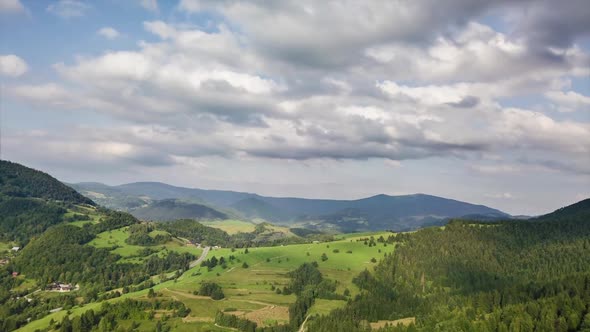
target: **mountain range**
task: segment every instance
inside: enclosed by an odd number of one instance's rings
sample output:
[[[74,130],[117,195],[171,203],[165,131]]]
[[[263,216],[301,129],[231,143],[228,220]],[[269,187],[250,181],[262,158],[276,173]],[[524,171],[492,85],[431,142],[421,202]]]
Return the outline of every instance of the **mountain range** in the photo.
[[[509,219],[510,215],[499,210],[488,207],[430,195],[422,194],[391,196],[383,194],[355,200],[314,199],[286,197],[268,197],[252,193],[179,187],[157,182],[139,182],[115,186],[110,186],[98,183],[79,183],[70,185],[86,196],[100,204],[110,208],[127,211],[139,218],[150,220],[172,220],[175,214],[181,214],[183,218],[204,219],[221,219],[233,217],[255,220],[260,219],[272,222],[321,229],[332,229],[343,231],[375,230],[379,229],[410,230],[432,225],[442,224],[450,218],[459,218],[465,216],[482,220]]]

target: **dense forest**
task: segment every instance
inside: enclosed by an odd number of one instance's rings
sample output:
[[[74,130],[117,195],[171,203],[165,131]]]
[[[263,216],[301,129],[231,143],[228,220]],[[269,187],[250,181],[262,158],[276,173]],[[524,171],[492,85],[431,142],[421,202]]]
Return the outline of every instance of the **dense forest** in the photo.
[[[203,225],[194,220],[185,219],[175,221],[159,223],[158,228],[168,232],[174,236],[185,238],[197,243],[201,243],[204,245],[218,245],[227,246],[230,242],[230,236],[225,232],[221,230]]]
[[[64,221],[64,216],[68,208],[76,204],[96,205],[93,201],[83,196],[71,188],[45,173],[11,162],[0,160],[0,241],[6,242],[13,241],[23,247],[31,238],[40,235],[48,228]]]
[[[541,218],[537,221],[482,223],[456,219],[443,228],[424,229],[412,234],[397,235],[398,248],[378,265],[373,273],[363,272],[354,281],[363,291],[344,308],[335,310],[329,315],[309,321],[311,331],[363,331],[371,329],[367,322],[416,317],[416,323],[408,326],[387,327],[384,331],[590,331],[590,211],[587,200],[548,218]]]
[[[24,246],[32,237],[42,234],[46,229],[63,221],[63,217],[67,210],[58,203],[49,203],[41,200],[30,198],[17,198],[4,196],[0,195],[0,241],[14,241]]]
[[[37,170],[32,169],[16,163],[0,160],[0,194],[12,197],[32,197],[73,203],[74,204],[83,204],[96,205],[93,201],[80,194],[76,191],[47,174]]]

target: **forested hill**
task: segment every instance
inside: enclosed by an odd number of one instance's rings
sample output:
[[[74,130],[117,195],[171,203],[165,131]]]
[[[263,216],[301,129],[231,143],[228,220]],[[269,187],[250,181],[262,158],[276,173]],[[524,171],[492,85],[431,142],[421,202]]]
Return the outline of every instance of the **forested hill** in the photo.
[[[62,201],[75,204],[83,204],[96,205],[93,201],[49,175],[45,173],[10,161],[0,160],[0,194],[12,197],[37,198],[52,200]]]
[[[309,330],[317,332],[330,331],[367,331],[368,323],[383,320],[392,321],[404,318],[415,318],[415,325],[384,328],[383,331],[590,331],[590,207],[585,200],[532,221],[485,223],[463,220],[452,221],[444,228],[427,228],[411,234],[398,234],[396,238],[399,244],[393,254],[386,256],[375,269],[375,273],[363,273],[355,278],[355,283],[363,290],[360,296],[343,308],[309,322]]]
[[[585,220],[590,221],[590,198],[586,199],[576,203],[559,209],[551,213],[538,217],[533,220],[540,220],[538,221],[547,220],[567,220],[571,219],[578,220]]]
[[[47,174],[10,161],[0,161],[0,242],[8,241],[21,246],[26,245],[30,239],[42,234],[48,228],[66,221],[67,210],[77,205],[89,207],[95,206],[94,202]],[[72,214],[70,218],[83,215],[81,214]]]
[[[201,204],[182,202],[177,200],[169,199],[154,202],[148,205],[135,209],[130,212],[134,216],[143,220],[162,221],[170,221],[180,219],[205,219],[209,220],[222,219],[229,219],[228,215],[207,206]]]

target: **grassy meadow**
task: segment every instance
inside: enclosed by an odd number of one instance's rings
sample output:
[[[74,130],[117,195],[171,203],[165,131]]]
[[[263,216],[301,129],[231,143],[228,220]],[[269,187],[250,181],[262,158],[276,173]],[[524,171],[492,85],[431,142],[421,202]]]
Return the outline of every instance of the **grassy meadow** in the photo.
[[[208,221],[200,222],[204,225],[211,227],[220,229],[231,235],[236,234],[241,232],[244,233],[249,233],[254,232],[256,224],[250,222],[239,220],[227,219],[229,220],[213,221]]]
[[[112,248],[116,246],[111,252],[122,256],[123,258],[120,262],[132,262],[139,263],[147,258],[148,256],[139,257],[141,250],[147,247],[136,245],[132,245],[125,242],[129,235],[127,231],[127,227],[115,230],[108,231],[98,234],[96,238],[92,240],[89,244],[98,248]],[[187,245],[186,242],[176,238],[172,238],[174,239],[163,245],[151,246],[150,249],[154,250],[157,255],[164,256],[167,251],[175,251],[180,253],[187,252],[192,254],[198,257],[202,253],[202,249]],[[153,237],[159,234],[166,233],[158,230],[151,231],[149,235]]]
[[[362,239],[371,236],[377,238],[381,235],[387,238],[388,232],[347,235],[335,241],[267,247],[249,248],[247,254],[245,249],[220,248],[210,250],[207,259],[224,257],[226,264],[225,268],[219,265],[212,269],[198,266],[187,271],[177,279],[157,284],[153,289],[162,297],[182,301],[191,311],[188,317],[169,319],[174,331],[227,331],[227,329],[215,327],[213,321],[217,311],[224,311],[245,317],[263,326],[285,323],[289,320],[288,306],[295,301],[295,296],[278,294],[276,289],[281,289],[289,283],[288,273],[304,263],[316,261],[322,274],[327,278],[338,281],[336,293],[343,294],[347,288],[353,298],[358,292],[357,287],[352,283],[352,279],[365,269],[371,270],[376,264],[371,259],[380,260],[385,254],[393,251],[394,246],[380,243],[372,247],[365,245]],[[98,247],[111,248],[118,246],[113,252],[122,256],[122,261],[133,261],[141,264],[142,257],[134,257],[145,247],[125,244],[128,235],[126,227],[101,233],[89,244]],[[224,299],[215,301],[210,298],[193,294],[204,281],[213,281],[221,286],[225,295]],[[163,254],[165,250],[187,251],[197,256],[201,254],[201,249],[191,246],[187,246],[185,240],[175,239],[165,245],[150,247],[159,251],[154,254]],[[326,314],[332,310],[344,305],[346,301],[318,299],[310,311],[311,314]],[[59,322],[67,312],[61,311],[49,315],[24,327],[19,331],[33,331],[48,324],[51,319]],[[118,298],[107,300],[114,302],[127,298],[146,298],[148,289],[125,294]],[[91,308],[97,310],[102,303],[92,303],[79,307],[75,307],[70,311],[72,316],[78,315]],[[223,226],[237,231],[246,227],[247,222],[233,221]],[[142,321],[138,331],[152,331],[154,322],[149,321]],[[321,257],[325,253],[328,258],[324,262]]]

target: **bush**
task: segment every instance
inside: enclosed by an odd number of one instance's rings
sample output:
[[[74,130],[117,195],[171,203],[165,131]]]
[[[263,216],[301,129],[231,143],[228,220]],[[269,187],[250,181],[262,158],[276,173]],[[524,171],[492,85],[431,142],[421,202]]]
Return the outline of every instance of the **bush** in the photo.
[[[217,300],[223,299],[225,297],[221,287],[217,284],[216,283],[212,283],[206,282],[208,283],[203,283],[200,287],[199,291],[199,295],[206,296],[210,296],[212,299]]]

